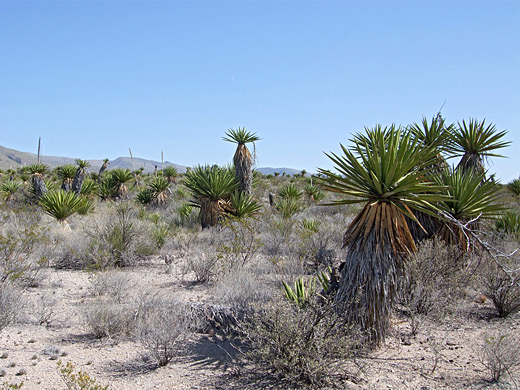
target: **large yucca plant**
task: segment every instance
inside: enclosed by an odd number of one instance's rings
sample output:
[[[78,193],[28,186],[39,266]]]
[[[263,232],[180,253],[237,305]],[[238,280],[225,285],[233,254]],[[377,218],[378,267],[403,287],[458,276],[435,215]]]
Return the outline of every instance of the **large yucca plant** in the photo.
[[[27,167],[26,169],[32,176],[32,185],[34,193],[38,200],[43,194],[47,192],[47,187],[44,178],[45,174],[49,171],[48,166],[41,164],[34,164]]]
[[[67,192],[63,190],[53,190],[47,192],[41,196],[40,203],[45,213],[56,219],[63,228],[68,225],[66,219],[76,212],[82,201],[82,198],[73,192]]]
[[[227,167],[223,168],[216,166],[197,166],[186,173],[184,184],[191,192],[193,197],[192,205],[200,208],[200,217],[202,228],[204,228],[217,225],[224,215],[230,208],[228,202],[232,193],[237,189],[236,177],[233,171]]]
[[[409,130],[422,146],[433,148],[437,151],[437,157],[433,162],[428,173],[430,176],[439,174],[447,165],[444,154],[448,157],[453,149],[453,124],[448,125],[439,113],[429,121],[425,116],[420,124],[416,123],[409,126]],[[407,220],[414,239],[420,241],[431,237],[436,233],[440,226],[440,219],[436,216],[431,215],[420,211],[416,211],[415,215],[417,222],[410,219]]]
[[[436,160],[437,150],[431,147],[425,147],[410,133],[392,126],[388,128],[377,127],[353,138],[357,141],[350,150],[341,145],[343,155],[325,154],[333,161],[337,173],[322,169],[317,170],[323,176],[322,183],[325,189],[340,194],[341,198],[332,201],[329,205],[340,205],[358,203],[364,203],[362,211],[353,219],[344,235],[343,245],[348,249],[335,300],[343,309],[346,317],[351,323],[358,324],[365,335],[367,342],[377,346],[383,339],[389,324],[390,310],[403,269],[403,259],[417,248],[405,217],[415,219],[413,211],[417,209],[431,214],[435,204],[441,197],[435,193],[442,187],[426,179]]]
[[[75,160],[75,161],[77,165],[77,169],[74,177],[72,185],[72,189],[76,194],[80,194],[83,183],[84,182],[87,169],[90,165],[89,161],[78,159]]]
[[[252,172],[252,168],[254,160],[246,144],[260,140],[260,138],[254,133],[249,132],[244,128],[239,128],[236,130],[230,128],[223,139],[223,140],[228,142],[237,143],[238,145],[233,160],[236,177],[238,181],[238,190],[241,192],[251,193],[253,176]]]
[[[452,133],[453,145],[453,150],[456,156],[463,156],[456,169],[465,171],[474,170],[480,173],[485,171],[484,164],[485,159],[491,157],[504,157],[496,152],[497,150],[508,146],[510,143],[501,139],[506,135],[507,131],[497,131],[496,126],[492,124],[486,125],[485,120],[479,121],[471,118],[468,122],[464,121],[458,124],[458,128]]]

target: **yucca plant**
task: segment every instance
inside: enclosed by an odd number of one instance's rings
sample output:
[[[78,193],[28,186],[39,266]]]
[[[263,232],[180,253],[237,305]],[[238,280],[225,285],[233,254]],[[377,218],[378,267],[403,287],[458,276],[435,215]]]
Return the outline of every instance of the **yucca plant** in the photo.
[[[233,159],[236,177],[238,181],[238,188],[239,192],[244,192],[250,195],[252,188],[252,181],[253,177],[252,170],[254,159],[246,145],[248,143],[253,143],[261,139],[256,134],[248,131],[244,128],[239,127],[237,130],[231,129],[228,130],[223,140],[228,142],[237,143],[238,145],[235,153]]]
[[[80,194],[79,196],[80,200],[76,208],[76,212],[80,215],[85,215],[93,213],[95,209],[95,204],[94,200],[86,196]]]
[[[289,183],[280,188],[278,192],[279,197],[283,199],[293,199],[297,200],[301,199],[302,195],[303,195],[303,191],[298,188],[295,184],[291,183]]]
[[[507,189],[513,194],[517,196],[520,196],[520,178],[510,181],[507,185]]]
[[[363,332],[367,343],[377,345],[384,339],[389,323],[390,311],[403,270],[403,261],[409,253],[416,251],[416,246],[405,216],[415,220],[413,212],[418,210],[430,213],[435,209],[434,203],[443,198],[435,193],[443,187],[425,179],[436,160],[437,150],[431,147],[423,147],[412,134],[392,125],[389,129],[378,127],[354,138],[356,142],[350,150],[340,144],[343,155],[326,154],[333,162],[338,173],[319,169],[325,189],[343,196],[333,201],[328,205],[364,204],[362,211],[353,219],[344,235],[343,246],[348,249],[335,300],[343,309],[346,317],[352,324],[357,324]]]
[[[129,169],[117,168],[109,171],[111,176],[110,181],[114,186],[116,190],[117,196],[120,199],[126,199],[128,196],[128,190],[127,183],[133,179],[134,177],[133,173]]]
[[[169,188],[170,190],[170,185],[169,181],[165,178],[161,176],[158,176],[153,178],[149,185],[153,198],[153,202],[158,205],[162,205],[166,202],[168,198],[170,193]]]
[[[5,181],[1,184],[0,189],[1,193],[2,191],[4,201],[8,202],[14,200],[15,195],[19,188],[21,187],[21,183],[17,181]]]
[[[108,167],[109,163],[109,159],[108,158],[104,158],[106,159],[103,159],[103,163],[100,168],[99,170],[98,177],[101,178],[101,177]]]
[[[321,190],[319,186],[314,185],[310,183],[309,183],[305,185],[304,189],[305,193],[310,201],[313,202],[319,202],[324,199],[325,195],[325,193]]]
[[[47,187],[44,180],[44,176],[48,171],[48,167],[43,164],[34,164],[27,167],[26,168],[28,172],[32,175],[32,185],[34,193],[38,200],[43,194],[47,192]]]
[[[152,190],[149,188],[144,188],[137,193],[135,197],[135,201],[140,204],[146,206],[147,206],[151,205],[154,199],[154,195]]]
[[[97,192],[98,190],[98,184],[95,180],[90,178],[86,178],[83,183],[81,187],[80,194],[81,195],[92,199]]]
[[[445,155],[450,158],[453,147],[453,124],[448,125],[439,113],[429,121],[424,116],[421,124],[414,123],[408,127],[412,134],[419,142],[422,147],[427,147],[434,148],[437,152],[437,157],[433,162],[429,175],[438,175],[447,165]],[[420,241],[432,237],[440,227],[440,220],[438,216],[431,215],[417,210],[414,214],[418,222],[414,220],[407,219],[410,229],[415,240]]]
[[[61,189],[65,191],[70,191],[72,187],[73,180],[75,176],[77,170],[75,166],[71,164],[67,164],[62,166],[57,167],[57,174],[62,183],[61,185]]]
[[[235,191],[231,195],[230,200],[230,204],[233,216],[237,218],[243,218],[254,217],[260,214],[262,208],[261,204],[250,195],[244,192]]]
[[[118,194],[118,186],[113,177],[108,170],[107,174],[103,175],[100,180],[98,185],[97,192],[101,200],[108,200],[116,198]]]
[[[187,172],[185,177],[184,184],[190,191],[193,197],[191,204],[195,207],[200,208],[200,217],[202,228],[216,226],[219,222],[230,209],[228,202],[232,194],[237,188],[237,184],[235,175],[233,171],[227,167],[223,168],[215,166],[197,166]]]
[[[443,220],[437,235],[447,243],[453,245],[458,245],[461,250],[468,251],[472,244],[463,230],[457,223],[465,224],[475,219],[496,218],[505,207],[498,202],[499,188],[494,182],[485,179],[485,173],[480,171],[471,170],[467,171],[445,168],[441,175],[437,176],[435,179],[438,184],[444,186],[443,193],[447,196],[441,201],[437,205],[441,212],[453,221]]]
[[[75,213],[82,200],[81,197],[72,192],[68,192],[61,190],[53,190],[47,192],[41,196],[40,203],[45,213],[56,219],[61,226],[64,227],[68,226],[66,219]]]
[[[303,208],[299,201],[293,198],[284,198],[275,203],[275,209],[283,218],[288,219],[302,211]]]
[[[498,232],[502,233],[509,234],[516,236],[520,236],[520,213],[509,210],[507,210],[498,217],[495,222],[495,228]]]
[[[313,298],[313,294],[316,293],[316,278],[310,278],[307,282],[301,277],[297,279],[294,285],[294,290],[290,285],[284,281],[281,282],[284,288],[285,297],[291,302],[296,304],[300,306],[304,306]]]
[[[75,161],[77,165],[77,169],[74,177],[72,185],[72,189],[76,194],[80,194],[83,183],[84,182],[87,169],[90,165],[89,161],[78,159],[75,160]]]
[[[492,124],[486,125],[485,120],[479,121],[471,118],[468,122],[464,121],[458,124],[458,128],[452,133],[453,149],[456,156],[463,156],[456,169],[466,171],[473,170],[481,173],[485,171],[484,164],[484,160],[490,157],[505,157],[496,153],[496,150],[509,146],[510,142],[501,140],[508,133],[505,131],[497,131],[496,126]]]
[[[170,165],[170,166],[165,167],[162,171],[162,176],[167,179],[169,183],[175,183],[179,174],[178,175],[178,170],[173,166]]]

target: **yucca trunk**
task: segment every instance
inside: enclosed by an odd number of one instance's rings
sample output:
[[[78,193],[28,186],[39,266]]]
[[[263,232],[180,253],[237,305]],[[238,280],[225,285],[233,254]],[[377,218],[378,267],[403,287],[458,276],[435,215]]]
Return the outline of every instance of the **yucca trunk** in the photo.
[[[99,173],[98,174],[100,178],[101,176],[105,171],[108,167],[108,163],[106,162],[100,167]]]
[[[62,184],[61,188],[65,191],[70,191],[71,189],[72,183],[72,179],[68,178],[65,178],[62,183]]]
[[[422,241],[430,238],[434,236],[441,227],[441,222],[438,218],[420,211],[415,210],[414,215],[418,221],[416,221],[406,216],[406,221],[408,225],[410,231],[412,235],[416,241]]]
[[[121,184],[118,187],[117,195],[119,199],[126,199],[128,196],[128,189],[125,183]]]
[[[200,203],[200,213],[201,225],[203,229],[206,228],[215,226],[219,223],[220,207],[219,200],[214,200],[206,198],[201,198]]]
[[[43,175],[42,175],[38,173],[32,175],[32,184],[35,191],[35,194],[38,199],[44,194],[47,192],[47,188],[45,183],[44,180]]]
[[[472,153],[466,152],[457,166],[457,170],[460,169],[466,173],[473,172],[479,174],[485,173],[485,171],[481,157],[476,153]]]
[[[367,204],[350,225],[344,237],[344,245],[347,249],[347,255],[341,274],[335,299],[348,321],[358,326],[361,331],[366,343],[376,346],[383,341],[388,328],[392,305],[396,295],[399,281],[403,274],[404,259],[407,254],[417,250],[403,212],[390,203],[379,202],[375,204]]]
[[[252,183],[252,156],[250,152],[245,144],[239,144],[237,148],[233,159],[236,175],[238,182],[238,191],[246,193],[251,195]]]
[[[79,167],[76,172],[72,185],[72,190],[78,195],[81,191],[82,185],[84,181],[85,177],[85,171],[83,168]]]

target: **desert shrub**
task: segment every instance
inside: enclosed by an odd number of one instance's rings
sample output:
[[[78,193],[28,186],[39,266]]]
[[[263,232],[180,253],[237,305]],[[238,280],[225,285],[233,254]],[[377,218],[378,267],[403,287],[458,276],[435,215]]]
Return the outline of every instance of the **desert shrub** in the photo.
[[[256,304],[269,301],[273,294],[273,289],[271,285],[259,277],[259,275],[246,268],[239,268],[225,274],[216,284],[212,291],[214,298],[218,303],[235,308],[239,310],[246,311],[250,309]]]
[[[305,306],[296,305],[282,299],[277,299],[257,307],[253,314],[241,323],[241,328],[244,334],[244,342],[247,347],[246,355],[256,366],[270,371],[280,377],[292,382],[303,382],[309,384],[314,388],[333,384],[339,386],[342,380],[347,379],[351,376],[347,368],[349,361],[359,351],[359,337],[355,335],[351,328],[339,317],[334,307],[328,303],[322,304],[311,302]]]
[[[91,296],[104,296],[109,298],[118,303],[123,303],[128,296],[128,293],[135,284],[129,275],[120,271],[114,270],[109,270],[94,274],[90,281],[91,283],[89,289]]]
[[[85,323],[89,329],[96,338],[105,338],[103,337],[114,338],[129,335],[133,330],[135,323],[135,310],[131,304],[127,303],[118,303],[111,299],[99,298],[87,306],[84,310],[83,314]]]
[[[504,317],[520,310],[520,258],[511,256],[510,258],[502,257],[498,260],[504,268],[511,270],[507,274],[503,268],[498,266],[493,260],[488,257],[485,263],[479,269],[480,278],[483,288],[483,294],[491,299],[498,312],[499,316]]]
[[[96,222],[86,231],[91,240],[91,249],[89,253],[90,264],[93,268],[102,269],[115,266],[117,267],[130,266],[134,264],[144,255],[153,254],[153,249],[149,239],[147,241],[147,231],[144,224],[138,219],[136,210],[128,203],[119,203],[109,212],[105,219]]]
[[[77,370],[74,364],[69,361],[64,365],[59,359],[57,365],[58,373],[60,377],[66,385],[67,389],[72,390],[108,390],[110,386],[102,386],[96,383],[96,380],[90,376],[87,372],[81,370]]]
[[[264,253],[271,257],[277,257],[284,256],[288,251],[288,246],[295,222],[291,219],[280,218],[274,215],[267,215],[262,230],[262,235],[261,237]]]
[[[254,220],[248,219],[241,219],[239,220],[229,220],[224,223],[219,235],[219,239],[217,245],[217,256],[221,263],[222,267],[226,270],[244,266],[249,263],[260,247],[260,240],[256,238],[255,232],[257,225]]]
[[[414,253],[406,263],[406,271],[407,277],[403,279],[399,294],[400,303],[406,307],[410,316],[427,315],[433,319],[440,319],[455,310],[459,301],[464,297],[469,276],[463,272],[466,257],[462,257],[457,248],[448,246],[438,240],[430,240],[422,243],[415,254]]]
[[[161,367],[167,364],[186,346],[186,342],[190,335],[192,330],[199,327],[196,313],[190,306],[167,297],[151,296],[153,300],[153,304],[141,305],[138,314],[137,324],[134,334],[137,340],[141,342]]]
[[[8,280],[0,281],[0,330],[4,328],[13,322],[16,318],[21,308],[20,297],[21,299],[19,290],[15,287],[13,283]]]
[[[29,212],[14,211],[0,215],[0,281],[8,279],[14,280],[26,286],[33,286],[38,284],[38,276],[41,269],[47,262],[46,251],[46,247],[49,243],[49,233],[48,229],[40,225],[39,220],[40,214],[36,212]]]
[[[488,369],[492,382],[499,382],[504,375],[507,374],[514,379],[516,372],[520,366],[520,344],[517,335],[495,333],[491,335],[486,335],[481,349],[480,358],[481,363]]]

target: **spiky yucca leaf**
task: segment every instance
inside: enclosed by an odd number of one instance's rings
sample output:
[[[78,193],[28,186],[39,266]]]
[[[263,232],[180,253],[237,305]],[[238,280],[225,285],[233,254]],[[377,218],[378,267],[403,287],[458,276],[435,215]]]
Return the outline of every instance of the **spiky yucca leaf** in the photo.
[[[278,193],[279,197],[283,199],[293,199],[297,200],[301,199],[302,195],[303,195],[303,191],[296,187],[296,185],[292,183],[289,183],[279,189]]]
[[[230,200],[230,205],[232,209],[232,214],[237,218],[243,218],[254,217],[260,214],[262,207],[260,203],[250,195],[246,193],[236,191],[231,194]]]
[[[504,205],[498,203],[499,188],[495,183],[490,180],[485,180],[485,172],[471,171],[455,170],[447,168],[440,176],[436,177],[436,181],[440,184],[444,185],[444,192],[447,198],[437,203],[441,212],[463,224],[478,218],[480,219],[493,218],[497,217],[504,208]],[[455,223],[448,221],[443,221],[438,234],[446,243],[458,245],[461,249],[466,251],[470,249],[471,243],[462,228]]]
[[[497,150],[509,146],[510,142],[502,140],[508,131],[497,131],[496,126],[492,124],[486,125],[485,120],[480,122],[475,119],[470,119],[467,123],[464,121],[458,124],[458,128],[452,133],[455,156],[463,156],[457,167],[466,170],[472,170],[484,171],[484,159],[491,157],[505,157],[495,152]]]
[[[453,149],[453,134],[454,124],[446,124],[444,119],[439,116],[434,116],[429,123],[427,118],[423,117],[421,124],[414,123],[409,128],[413,135],[415,137],[425,146],[430,146],[436,149],[439,153],[448,152]]]
[[[252,133],[246,130],[245,127],[239,128],[235,130],[234,129],[230,129],[226,132],[226,136],[222,138],[225,141],[240,144],[244,144],[260,140],[256,133]]]

